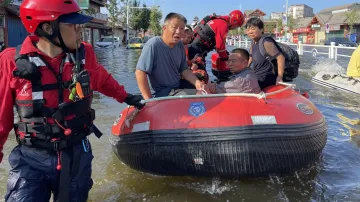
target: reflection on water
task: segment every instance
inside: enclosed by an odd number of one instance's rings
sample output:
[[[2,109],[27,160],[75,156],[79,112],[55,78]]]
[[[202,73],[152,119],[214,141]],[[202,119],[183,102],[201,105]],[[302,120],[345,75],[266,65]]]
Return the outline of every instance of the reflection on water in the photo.
[[[147,201],[162,202],[167,201],[182,202],[186,201],[190,202],[235,201],[331,201],[360,201],[360,149],[359,98],[349,93],[335,91],[321,86],[315,85],[310,82],[314,69],[340,69],[336,63],[306,55],[300,57],[301,61],[301,68],[300,77],[294,80],[300,90],[309,92],[310,99],[325,116],[328,126],[328,140],[323,152],[323,156],[317,165],[309,169],[299,171],[289,176],[272,176],[265,178],[246,178],[236,179],[181,177],[168,177],[151,175],[139,172],[128,167],[118,160],[112,151],[109,142],[109,136],[113,122],[125,106],[112,99],[98,93],[94,97],[93,107],[96,111],[96,125],[105,135],[99,140],[94,135],[90,137],[94,151],[93,172],[94,185],[90,193],[89,201]],[[97,50],[97,57],[100,64],[104,65],[111,74],[131,93],[139,93],[134,74],[137,60],[142,50],[127,50],[123,48],[118,48],[114,50]],[[5,147],[5,156],[4,161],[0,166],[0,196],[4,196],[6,189],[6,182],[9,166],[6,159],[16,143],[12,133]],[[211,68],[210,53],[207,59],[207,70]],[[344,62],[339,65],[344,69]]]

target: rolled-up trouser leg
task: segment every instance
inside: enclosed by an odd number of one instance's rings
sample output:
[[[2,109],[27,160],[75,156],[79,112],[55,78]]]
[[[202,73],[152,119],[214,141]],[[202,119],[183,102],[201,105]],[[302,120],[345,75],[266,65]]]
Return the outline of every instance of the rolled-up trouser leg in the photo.
[[[55,165],[56,159],[56,154],[41,149],[37,149],[25,146],[17,145],[12,151],[9,157],[9,161],[11,168],[9,173],[9,177],[7,183],[7,192],[5,197],[5,201],[10,202],[47,202],[50,200],[51,192],[51,175],[56,175]]]

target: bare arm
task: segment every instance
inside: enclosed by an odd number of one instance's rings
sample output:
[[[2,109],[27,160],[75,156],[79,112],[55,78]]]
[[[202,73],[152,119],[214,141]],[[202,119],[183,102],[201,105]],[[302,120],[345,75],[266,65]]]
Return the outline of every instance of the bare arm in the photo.
[[[146,100],[151,98],[152,97],[150,89],[148,82],[147,73],[143,71],[137,69],[135,73],[138,85],[144,99]]]
[[[275,42],[269,41],[265,41],[264,44],[265,49],[268,54],[273,57],[276,57],[277,61],[278,71],[278,77],[281,77],[281,79],[283,78],[285,66],[285,58],[281,53],[274,43]]]
[[[202,90],[204,88],[205,91],[209,93],[210,93],[210,91],[207,85],[203,84],[192,72],[192,71],[188,69],[184,69],[186,70],[182,71],[181,75],[188,81],[195,86],[197,90]]]
[[[282,79],[283,78],[285,66],[285,57],[281,54],[275,59],[277,59],[278,69],[278,77],[279,75]]]
[[[248,68],[251,64],[252,62],[252,45],[250,48],[249,55],[250,53],[248,64]]]
[[[182,71],[181,75],[188,81],[195,86],[196,86],[196,81],[198,80],[196,76],[193,74],[191,70],[187,69],[183,70],[185,71]]]
[[[252,61],[252,57],[249,57],[248,66],[249,67],[251,65]]]

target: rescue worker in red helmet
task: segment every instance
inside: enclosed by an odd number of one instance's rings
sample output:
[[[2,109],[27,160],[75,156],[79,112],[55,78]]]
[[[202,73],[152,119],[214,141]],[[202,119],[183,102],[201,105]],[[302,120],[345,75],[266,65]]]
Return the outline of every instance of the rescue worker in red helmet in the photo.
[[[9,175],[5,201],[49,201],[52,192],[56,201],[86,201],[93,183],[91,177],[91,165],[93,157],[90,144],[86,136],[94,133],[98,138],[103,134],[94,126],[95,112],[91,107],[93,91],[98,91],[103,94],[114,98],[120,103],[124,102],[139,108],[143,107],[141,96],[129,94],[97,61],[92,47],[87,43],[80,43],[81,25],[93,19],[79,13],[80,9],[75,0],[24,0],[20,7],[20,17],[27,31],[33,35],[27,37],[20,47],[5,49],[0,55],[0,163],[3,156],[2,149],[10,131],[14,128],[18,144],[11,152],[9,159],[11,169]],[[20,119],[19,123],[14,123],[13,105],[15,105]]]
[[[190,41],[191,41],[194,34],[190,25],[186,25],[185,28],[185,33],[184,37],[180,38],[184,46],[187,60],[187,64],[189,68],[198,79],[205,84],[207,84],[209,79],[208,75],[205,68],[205,63],[203,59],[204,58],[198,57],[194,58],[191,60],[188,59],[188,46]],[[180,89],[195,89],[194,85],[193,85],[189,82],[183,78],[181,79],[180,80]]]
[[[222,60],[228,60],[228,53],[226,50],[226,37],[229,30],[235,29],[242,26],[244,22],[244,16],[240,10],[234,10],[227,16],[221,16],[213,15],[207,16],[200,21],[194,29],[195,33],[195,38],[189,47],[189,58],[191,59],[198,55],[205,58],[208,52],[212,51],[215,48],[219,55]]]

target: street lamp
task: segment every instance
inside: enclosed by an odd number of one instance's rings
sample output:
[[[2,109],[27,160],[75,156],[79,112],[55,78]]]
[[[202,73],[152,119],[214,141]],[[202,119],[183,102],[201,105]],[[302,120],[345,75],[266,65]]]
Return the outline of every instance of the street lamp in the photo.
[[[132,8],[136,8],[140,9],[147,8],[157,7],[157,8],[161,7],[159,5],[155,5],[150,7],[129,7],[127,3],[127,12],[126,17],[127,15],[126,19],[127,17],[127,32],[126,43],[128,42],[129,38],[129,9]]]
[[[284,28],[284,31],[287,32],[289,28],[288,27],[288,0],[286,0],[285,9],[285,14],[286,24]]]

